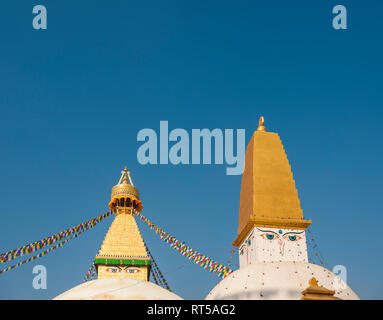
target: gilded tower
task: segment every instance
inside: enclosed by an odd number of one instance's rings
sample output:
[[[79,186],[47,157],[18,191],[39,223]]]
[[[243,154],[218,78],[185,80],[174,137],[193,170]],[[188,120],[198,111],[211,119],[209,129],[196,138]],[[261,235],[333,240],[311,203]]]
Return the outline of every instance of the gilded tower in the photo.
[[[142,211],[142,204],[139,198],[139,191],[133,184],[129,171],[125,168],[121,173],[120,181],[112,188],[111,199],[109,207],[116,216],[109,229],[105,237],[99,252],[96,256],[94,262],[96,266],[99,279],[112,278],[128,278],[148,281],[150,273],[151,261],[147,253],[144,242],[137,225],[134,217],[135,211]]]
[[[240,201],[238,235],[233,244],[239,248],[240,266],[244,266],[259,261],[308,261],[307,251],[305,239],[305,230],[312,222],[304,219],[290,165],[280,138],[278,134],[266,130],[263,117],[261,116],[258,129],[254,133],[247,147],[245,158],[245,166],[242,178]]]

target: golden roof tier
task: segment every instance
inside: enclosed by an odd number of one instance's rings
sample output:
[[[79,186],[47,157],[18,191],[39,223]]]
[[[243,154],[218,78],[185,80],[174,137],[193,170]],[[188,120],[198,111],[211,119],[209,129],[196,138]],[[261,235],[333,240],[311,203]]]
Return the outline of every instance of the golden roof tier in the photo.
[[[238,235],[232,245],[239,246],[254,226],[263,227],[305,229],[311,224],[311,220],[304,220],[302,211],[290,165],[281,141],[277,133],[267,132],[264,123],[264,118],[261,116],[258,129],[254,132],[246,150],[244,171],[242,177],[240,199],[239,220]]]
[[[136,210],[140,212],[143,208],[142,203],[139,199],[139,193],[138,189],[134,186],[129,172],[126,167],[121,172],[121,176],[117,185],[112,188],[111,199],[110,204],[109,202],[109,207],[113,212],[117,212],[117,208],[122,206],[123,207],[131,207]]]

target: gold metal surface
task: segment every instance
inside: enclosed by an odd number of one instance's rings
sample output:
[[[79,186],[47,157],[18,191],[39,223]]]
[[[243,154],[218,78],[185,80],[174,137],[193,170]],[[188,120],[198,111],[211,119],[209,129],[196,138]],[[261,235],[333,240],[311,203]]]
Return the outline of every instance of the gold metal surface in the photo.
[[[131,196],[139,200],[140,199],[138,190],[133,184],[130,176],[130,172],[128,171],[126,167],[125,168],[121,173],[122,174],[117,185],[115,185],[112,189],[111,197],[112,201],[116,196],[127,196],[125,197]]]
[[[116,200],[125,199],[129,198],[131,201],[135,201],[137,204],[135,208],[140,212],[142,209],[142,203],[140,200],[139,193],[138,189],[134,186],[129,172],[126,167],[122,172],[121,170],[121,176],[118,183],[112,189],[111,196],[111,200],[109,204],[109,208],[114,211],[116,206]]]
[[[264,118],[262,115],[259,120],[259,125],[257,131],[262,131],[266,132],[266,127],[264,125]]]
[[[311,220],[304,220],[303,215],[289,162],[286,155],[281,141],[277,133],[267,132],[264,129],[255,131],[246,149],[245,162],[245,166],[242,178],[240,201],[238,235],[232,245],[239,246],[253,226],[262,226],[304,229],[311,224]],[[260,128],[262,128],[264,123],[263,117],[260,118]]]

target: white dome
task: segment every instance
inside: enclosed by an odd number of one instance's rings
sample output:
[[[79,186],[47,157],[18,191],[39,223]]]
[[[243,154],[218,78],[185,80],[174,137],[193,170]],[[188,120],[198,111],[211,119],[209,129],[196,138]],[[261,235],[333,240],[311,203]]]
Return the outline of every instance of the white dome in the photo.
[[[65,292],[54,298],[54,300],[183,300],[179,296],[161,287],[150,282],[125,278],[120,279],[99,279],[83,283]]]
[[[346,300],[359,300],[359,297],[342,281],[332,272],[318,265],[302,262],[258,262],[246,266],[237,270],[218,283],[214,289],[207,295],[206,299],[209,300],[233,299],[238,300],[294,300],[301,299],[302,293],[309,285],[309,280],[314,276],[317,280],[319,285],[331,290],[335,290],[335,297]]]

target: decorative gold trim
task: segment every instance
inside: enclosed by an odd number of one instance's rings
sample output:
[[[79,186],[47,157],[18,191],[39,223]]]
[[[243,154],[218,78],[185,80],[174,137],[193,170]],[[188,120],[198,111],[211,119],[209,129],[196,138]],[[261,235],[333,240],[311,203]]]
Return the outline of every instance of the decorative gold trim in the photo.
[[[251,216],[247,224],[238,235],[232,244],[234,246],[239,247],[245,239],[248,234],[254,226],[264,227],[279,228],[301,229],[305,230],[312,222],[311,220],[295,219],[289,219],[267,218],[259,218]]]
[[[95,259],[109,259],[118,260],[122,258],[122,259],[126,259],[143,260],[150,260],[150,257],[146,256],[144,258],[144,256],[126,255],[97,255],[96,254]]]
[[[121,176],[118,183],[112,189],[111,196],[111,200],[108,205],[111,210],[115,211],[113,205],[117,199],[128,198],[137,202],[137,209],[139,212],[143,209],[142,203],[139,199],[139,193],[138,189],[134,186],[129,172],[126,167],[121,172]]]
[[[134,199],[137,203],[137,211],[141,212],[141,211],[143,208],[142,202],[137,198],[129,195],[125,195],[121,196],[114,196],[111,201],[110,201],[108,205],[111,210],[113,210],[113,205],[117,199],[119,199],[125,198],[123,199],[130,198],[132,202]]]

